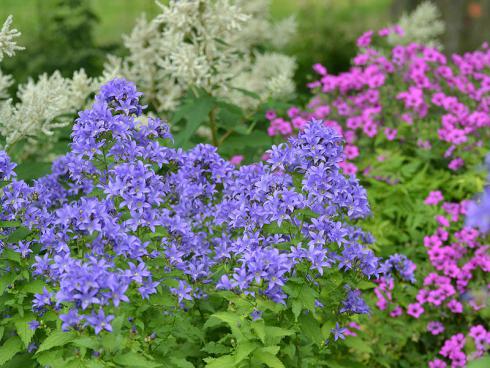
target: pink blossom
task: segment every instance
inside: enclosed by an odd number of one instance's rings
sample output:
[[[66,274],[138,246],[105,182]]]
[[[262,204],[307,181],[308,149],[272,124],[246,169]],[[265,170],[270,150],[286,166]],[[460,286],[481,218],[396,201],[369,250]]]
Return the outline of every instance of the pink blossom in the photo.
[[[435,359],[429,362],[429,368],[446,368],[447,366],[445,362],[443,360],[439,359]]]
[[[424,309],[421,304],[417,303],[412,303],[414,304],[409,304],[407,310],[407,314],[415,318],[419,318],[421,314],[425,313],[424,312]]]
[[[428,205],[436,205],[444,199],[442,193],[439,191],[431,191],[428,196],[424,201],[425,204]]]
[[[445,329],[442,323],[438,322],[429,322],[427,326],[427,330],[433,335],[438,335],[444,332]]]
[[[275,111],[271,110],[268,110],[265,115],[265,116],[267,120],[271,120],[275,119],[277,115],[276,115]]]
[[[341,162],[340,161],[339,166],[343,171],[345,175],[352,175],[356,174],[358,170],[356,165],[352,164],[354,163],[346,162]]]
[[[401,316],[403,312],[402,308],[399,306],[395,307],[390,313],[390,316],[394,318]]]
[[[371,44],[373,33],[373,31],[367,31],[357,39],[357,43],[356,41],[358,47],[367,47]]]
[[[230,163],[231,163],[238,166],[243,161],[244,157],[243,155],[236,155],[232,157],[231,156]]]
[[[395,139],[397,134],[397,130],[395,129],[389,128],[385,128],[384,131],[386,138],[390,141],[394,140]]]
[[[313,65],[313,70],[318,74],[322,75],[326,75],[327,73],[327,69],[322,65],[318,63],[317,63]]]
[[[453,159],[448,165],[448,168],[454,171],[458,170],[460,168],[464,165],[464,160],[461,158],[455,158],[457,159]]]

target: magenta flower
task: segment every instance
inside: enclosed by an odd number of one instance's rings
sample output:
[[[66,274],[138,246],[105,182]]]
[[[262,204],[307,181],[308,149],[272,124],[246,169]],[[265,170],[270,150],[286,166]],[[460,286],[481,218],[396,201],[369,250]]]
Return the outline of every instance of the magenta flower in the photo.
[[[419,318],[421,314],[425,313],[424,312],[424,309],[421,304],[417,303],[412,303],[414,304],[409,304],[407,310],[407,314],[415,318]]]
[[[427,330],[433,335],[438,335],[442,333],[445,329],[443,324],[442,323],[433,321],[434,322],[429,322],[427,326]]]

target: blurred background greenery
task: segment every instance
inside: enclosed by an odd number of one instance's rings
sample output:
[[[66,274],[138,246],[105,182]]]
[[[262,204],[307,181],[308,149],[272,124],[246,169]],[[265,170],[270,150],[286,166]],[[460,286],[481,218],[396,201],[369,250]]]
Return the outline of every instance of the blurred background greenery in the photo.
[[[154,0],[0,0],[0,19],[4,19],[11,13],[14,17],[14,24],[22,33],[19,43],[27,48],[15,57],[4,62],[3,69],[14,76],[17,83],[24,83],[29,76],[34,77],[44,72],[52,72],[58,68],[66,77],[82,66],[89,75],[98,75],[102,68],[107,52],[118,54],[123,53],[121,35],[131,31],[137,17],[145,12],[150,18],[158,13],[159,9]],[[298,59],[298,67],[296,81],[299,92],[306,92],[305,84],[311,77],[311,64],[318,62],[324,64],[330,72],[337,73],[348,68],[351,59],[355,51],[355,39],[368,28],[379,28],[388,24],[405,12],[413,10],[421,0],[272,0],[272,17],[280,18],[295,14],[298,22],[298,35],[287,51]],[[446,22],[447,30],[443,41],[447,52],[463,51],[477,47],[490,35],[490,23],[488,19],[490,0],[435,0]]]

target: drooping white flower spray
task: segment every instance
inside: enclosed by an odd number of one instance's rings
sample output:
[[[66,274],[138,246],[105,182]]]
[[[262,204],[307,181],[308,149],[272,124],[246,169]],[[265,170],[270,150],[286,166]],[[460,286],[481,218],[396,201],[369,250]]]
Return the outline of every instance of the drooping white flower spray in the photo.
[[[438,38],[445,32],[445,24],[443,20],[441,20],[441,13],[435,4],[430,1],[425,1],[418,5],[414,11],[408,14],[404,14],[398,21],[397,23],[403,30],[404,35],[400,35],[393,33],[388,36],[388,42],[392,45],[405,45],[413,42],[434,47],[443,48]]]
[[[212,95],[224,98],[246,110],[254,109],[259,102],[271,97],[277,97],[291,94],[294,90],[292,79],[295,67],[295,59],[276,52],[259,52],[259,46],[267,45],[276,49],[286,44],[296,28],[294,19],[289,18],[277,23],[270,22],[269,1],[261,0],[171,0],[169,5],[161,5],[161,14],[149,21],[144,17],[140,18],[131,33],[124,37],[124,43],[129,52],[129,56],[122,58],[110,57],[105,69],[107,73],[116,70],[119,75],[135,82],[155,109],[160,112],[172,111],[176,109],[182,96],[193,86],[202,88]],[[248,97],[240,90],[247,90],[259,96],[259,100]]]
[[[0,115],[0,149],[9,148],[23,140],[29,142],[20,149],[19,159],[36,151],[42,146],[48,146],[53,143],[56,129],[67,125],[72,121],[74,114],[85,106],[88,96],[97,90],[103,80],[89,78],[82,68],[70,78],[64,78],[58,71],[51,75],[43,74],[37,80],[29,79],[27,83],[19,86],[16,97],[19,102],[14,102],[7,90],[14,83],[11,76],[0,73]],[[14,56],[15,51],[24,49],[16,44],[15,40],[21,33],[15,29],[10,29],[12,22],[12,16],[8,16],[0,32],[0,62],[4,55]]]
[[[25,49],[21,46],[17,45],[16,40],[21,34],[16,28],[10,29],[14,18],[10,15],[6,20],[0,30],[0,62],[2,61],[5,55],[9,57],[13,56],[17,50]],[[0,100],[8,97],[7,89],[13,84],[12,76],[8,75],[2,73],[0,68]]]

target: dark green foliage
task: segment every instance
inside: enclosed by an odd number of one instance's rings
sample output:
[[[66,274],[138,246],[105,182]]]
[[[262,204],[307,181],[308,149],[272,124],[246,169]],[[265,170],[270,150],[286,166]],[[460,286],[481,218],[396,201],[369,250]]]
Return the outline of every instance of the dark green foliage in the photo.
[[[89,0],[38,0],[33,22],[38,23],[37,35],[32,39],[27,40],[25,46],[26,50],[19,52],[13,59],[6,59],[1,66],[6,72],[13,75],[16,83],[24,83],[29,77],[34,78],[43,73],[52,73],[58,69],[63,76],[71,76],[77,69],[84,68],[88,75],[97,75],[101,72],[105,58],[105,50],[98,49],[95,45],[93,28],[99,20],[91,8]]]

